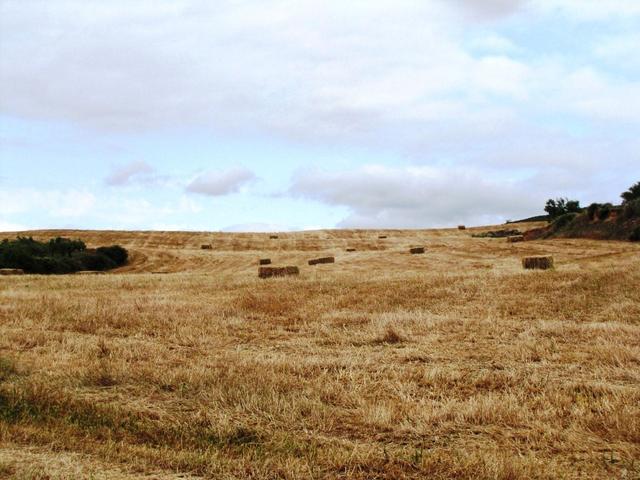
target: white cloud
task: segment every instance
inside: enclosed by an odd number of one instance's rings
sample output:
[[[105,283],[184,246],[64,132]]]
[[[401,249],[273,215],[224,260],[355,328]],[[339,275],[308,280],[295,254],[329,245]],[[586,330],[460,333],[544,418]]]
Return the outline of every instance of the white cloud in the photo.
[[[226,170],[216,171],[210,171],[200,175],[190,182],[186,189],[188,192],[211,196],[221,196],[237,192],[245,185],[256,178],[254,173],[247,169],[238,167]]]
[[[27,117],[62,119],[100,130],[132,131],[165,127],[182,128],[197,125],[223,132],[256,132],[310,142],[338,140],[362,145],[383,144],[401,151],[416,145],[428,130],[439,129],[460,130],[459,136],[478,129],[478,125],[503,124],[526,108],[535,109],[539,100],[560,87],[564,78],[550,75],[540,60],[515,60],[509,39],[490,32],[483,40],[486,55],[477,57],[465,49],[465,38],[472,26],[458,12],[467,10],[475,16],[496,18],[526,10],[527,15],[553,14],[559,10],[571,15],[623,12],[632,15],[639,9],[640,2],[619,0],[379,0],[368,2],[268,0],[263,2],[223,0],[213,3],[179,0],[170,3],[113,1],[107,2],[65,0],[48,2],[12,2],[5,4],[0,26],[4,33],[0,58],[0,107],[4,113]],[[555,94],[553,110],[582,113],[563,97]],[[602,97],[614,96],[619,83],[613,79],[602,86]],[[114,173],[113,184],[128,179],[126,171]],[[610,108],[606,118],[614,118],[614,109]]]
[[[113,168],[111,173],[105,178],[105,183],[110,186],[122,186],[127,185],[135,181],[146,182],[153,179],[152,175],[155,171],[153,167],[144,161],[133,161],[133,162]]]
[[[486,19],[490,19],[497,18],[512,14],[523,8],[530,0],[445,0],[452,3],[460,5],[477,18]]]
[[[354,170],[330,172],[317,170],[304,172],[295,177],[290,192],[294,195],[314,199],[329,205],[347,206],[353,212],[337,226],[344,227],[376,228],[381,227],[423,227],[436,225],[449,226],[462,222],[474,224],[483,224],[501,222],[507,219],[536,213],[543,203],[540,196],[522,191],[522,184],[508,179],[498,180],[489,180],[480,172],[441,167],[399,167],[395,168],[373,165]]]

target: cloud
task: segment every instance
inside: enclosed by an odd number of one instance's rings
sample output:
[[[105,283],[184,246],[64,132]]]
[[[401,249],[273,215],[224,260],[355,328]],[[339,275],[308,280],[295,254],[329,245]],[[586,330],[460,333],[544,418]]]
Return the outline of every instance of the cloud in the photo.
[[[443,130],[456,133],[460,145],[477,129],[507,124],[511,118],[536,109],[541,99],[554,99],[553,110],[581,114],[565,97],[554,93],[571,72],[570,61],[558,55],[559,68],[548,72],[545,55],[515,58],[508,38],[490,32],[468,51],[468,36],[477,33],[460,14],[461,10],[482,18],[500,18],[526,9],[531,18],[563,12],[576,17],[583,10],[605,13],[619,10],[631,14],[640,8],[638,0],[382,0],[356,2],[303,0],[293,3],[282,0],[201,2],[182,0],[167,3],[114,1],[102,2],[64,0],[38,3],[38,8],[29,8],[29,2],[10,2],[4,5],[0,25],[4,37],[0,62],[0,111],[21,117],[63,120],[103,132],[134,132],[164,128],[204,127],[219,133],[256,133],[299,142],[343,142],[374,148],[381,146],[402,152],[416,146],[428,131]],[[620,82],[613,77],[602,85],[602,98],[615,95]],[[628,120],[628,110],[605,107],[607,119]]]
[[[155,171],[153,167],[143,161],[134,161],[124,165],[122,165],[114,168],[110,174],[105,179],[105,183],[110,186],[123,186],[128,185],[134,182],[142,182],[146,183],[152,181],[155,177],[152,175]]]
[[[519,10],[528,3],[529,0],[445,0],[462,7],[476,18],[485,19],[493,19],[513,14]]]
[[[234,168],[228,170],[212,171],[204,173],[195,178],[186,188],[187,192],[211,196],[221,196],[237,192],[241,189],[240,188],[256,178],[254,173],[247,169],[243,168]]]
[[[353,212],[339,223],[338,227],[376,228],[380,227],[399,228],[418,228],[437,225],[450,226],[460,223],[487,224],[502,222],[507,219],[535,214],[543,203],[542,196],[523,192],[522,183],[508,179],[490,180],[482,172],[442,167],[388,167],[373,165],[354,170],[330,172],[317,170],[304,172],[294,178],[290,191],[291,195],[314,199],[329,205],[348,207]]]

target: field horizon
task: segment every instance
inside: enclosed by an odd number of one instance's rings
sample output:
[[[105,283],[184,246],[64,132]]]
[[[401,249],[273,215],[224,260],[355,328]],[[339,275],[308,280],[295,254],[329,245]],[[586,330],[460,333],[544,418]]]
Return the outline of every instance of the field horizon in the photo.
[[[640,478],[640,245],[621,241],[558,239],[508,243],[505,239],[471,238],[472,234],[504,226],[418,230],[330,230],[260,233],[58,230],[2,232],[0,239],[24,235],[40,240],[61,236],[82,240],[90,247],[120,244],[130,251],[130,264],[101,275],[40,275],[0,276],[0,478],[33,479],[110,478],[334,479],[417,479]],[[270,258],[274,266],[299,266],[299,276],[261,280],[258,276],[258,258]],[[548,271],[524,271],[520,259],[532,255],[553,255],[556,268]],[[308,259],[333,255],[335,264],[307,266]],[[544,224],[524,223],[506,227],[527,230]],[[410,255],[410,247],[425,247],[425,255]]]

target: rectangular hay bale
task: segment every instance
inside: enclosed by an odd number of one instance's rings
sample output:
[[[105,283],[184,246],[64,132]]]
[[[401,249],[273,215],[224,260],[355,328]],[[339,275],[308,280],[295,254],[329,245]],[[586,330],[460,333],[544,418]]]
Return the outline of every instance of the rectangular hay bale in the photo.
[[[554,267],[554,260],[552,256],[533,256],[531,257],[526,257],[522,259],[522,264],[524,269],[539,269],[543,270],[550,269]]]
[[[202,244],[201,247],[201,249],[206,250],[210,250],[212,249],[212,245],[210,244]]]
[[[321,258],[313,259],[308,261],[308,264],[311,265],[324,264],[335,263],[335,258],[333,257],[323,257]]]
[[[523,242],[524,240],[524,236],[522,235],[515,235],[507,237],[507,242],[510,243],[514,243]]]
[[[347,248],[346,251],[349,252],[354,252],[357,250],[354,248]]]
[[[24,273],[25,272],[21,269],[15,268],[0,268],[0,275],[23,275]]]
[[[458,230],[466,230],[466,226],[464,225],[458,225]]]
[[[299,274],[299,268],[296,266],[287,266],[285,267],[260,267],[258,272],[259,278],[263,278],[280,277]]]
[[[267,265],[271,264],[271,259],[266,258],[264,259],[259,259],[259,265]]]
[[[423,247],[413,247],[415,248],[410,248],[410,253],[413,254],[424,254],[425,252],[425,248]]]

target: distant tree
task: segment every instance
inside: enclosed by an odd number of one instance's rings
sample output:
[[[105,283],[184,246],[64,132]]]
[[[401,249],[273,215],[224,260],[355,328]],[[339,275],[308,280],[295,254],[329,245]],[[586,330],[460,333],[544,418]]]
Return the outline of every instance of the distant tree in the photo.
[[[587,213],[588,217],[590,220],[594,220],[598,212],[598,211],[602,206],[601,204],[597,203],[592,203],[587,209]]]
[[[623,203],[631,202],[632,201],[640,198],[640,182],[638,182],[633,185],[626,191],[621,194],[621,198],[623,199]]]
[[[569,200],[563,197],[555,199],[549,199],[546,204],[544,209],[548,214],[551,219],[554,219],[565,214],[570,213],[577,213],[581,212],[581,208],[579,202],[575,200]]]

